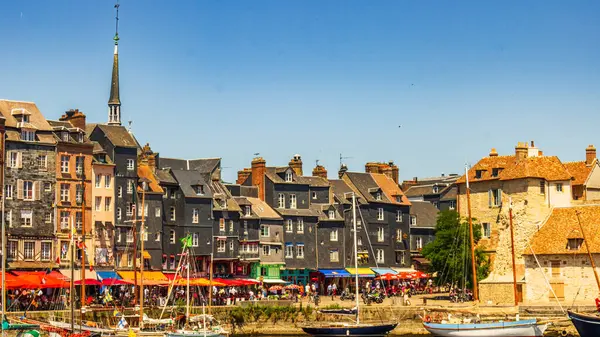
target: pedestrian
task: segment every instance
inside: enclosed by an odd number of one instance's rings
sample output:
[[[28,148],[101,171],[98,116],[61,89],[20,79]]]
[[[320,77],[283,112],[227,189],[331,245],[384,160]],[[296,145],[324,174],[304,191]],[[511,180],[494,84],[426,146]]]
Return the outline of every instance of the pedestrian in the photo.
[[[337,287],[336,283],[333,283],[332,286],[332,300],[334,299],[337,294]]]
[[[327,294],[328,296],[332,296],[332,284],[330,283],[327,287]]]

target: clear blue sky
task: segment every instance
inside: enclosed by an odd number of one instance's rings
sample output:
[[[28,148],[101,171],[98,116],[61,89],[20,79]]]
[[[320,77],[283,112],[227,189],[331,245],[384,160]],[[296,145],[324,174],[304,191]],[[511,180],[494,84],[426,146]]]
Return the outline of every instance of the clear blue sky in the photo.
[[[363,171],[365,161],[395,161],[400,167],[401,179],[461,171],[465,162],[474,163],[494,146],[502,154],[512,153],[517,141],[535,140],[546,154],[557,155],[564,161],[584,159],[586,145],[592,143],[600,147],[600,1],[356,1],[352,0],[300,1],[120,1],[120,70],[123,121],[133,120],[133,131],[140,142],[149,144],[164,157],[223,157],[224,177],[233,181],[236,171],[249,164],[255,152],[260,152],[270,165],[284,165],[296,153],[301,154],[308,172],[318,158],[334,178],[341,153],[352,158],[346,160],[351,170]],[[78,108],[86,113],[90,122],[105,122],[111,70],[115,14],[112,1],[3,1],[0,5],[0,98],[35,101],[47,118],[57,119],[65,109]]]

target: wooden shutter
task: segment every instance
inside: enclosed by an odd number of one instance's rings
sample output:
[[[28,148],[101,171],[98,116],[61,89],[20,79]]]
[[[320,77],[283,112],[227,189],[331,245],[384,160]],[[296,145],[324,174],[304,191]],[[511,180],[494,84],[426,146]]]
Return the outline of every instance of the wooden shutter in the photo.
[[[23,200],[23,180],[19,179],[17,181],[17,199]]]
[[[17,168],[22,168],[22,155],[23,153],[21,152],[17,152]]]
[[[493,193],[491,189],[489,189],[488,194],[488,199],[489,197],[488,206],[491,208],[493,205]]]
[[[33,184],[33,192],[34,194],[33,199],[36,200],[40,200],[41,198],[41,187],[42,185],[40,181],[34,181]]]

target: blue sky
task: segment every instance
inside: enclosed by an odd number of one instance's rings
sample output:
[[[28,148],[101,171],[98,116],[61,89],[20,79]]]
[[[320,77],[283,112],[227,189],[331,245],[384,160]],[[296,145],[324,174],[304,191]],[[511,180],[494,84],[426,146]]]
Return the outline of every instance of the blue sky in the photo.
[[[599,145],[600,95],[600,1],[373,1],[337,0],[315,1],[120,1],[120,72],[123,121],[132,120],[135,136],[165,157],[223,157],[224,178],[234,181],[237,170],[249,165],[254,153],[260,152],[269,165],[285,165],[295,153],[301,154],[308,173],[317,159],[328,169],[331,177],[336,177],[340,153],[351,158],[345,160],[351,170],[363,171],[365,161],[395,161],[400,167],[401,179],[462,171],[465,162],[474,163],[494,146],[502,154],[512,153],[517,142],[534,140],[547,155],[558,155],[564,161],[584,159],[587,144]],[[0,57],[0,98],[34,101],[48,119],[56,119],[67,109],[78,108],[86,113],[90,122],[106,122],[112,58],[115,12],[111,1],[3,1],[0,5],[0,38],[4,47]]]

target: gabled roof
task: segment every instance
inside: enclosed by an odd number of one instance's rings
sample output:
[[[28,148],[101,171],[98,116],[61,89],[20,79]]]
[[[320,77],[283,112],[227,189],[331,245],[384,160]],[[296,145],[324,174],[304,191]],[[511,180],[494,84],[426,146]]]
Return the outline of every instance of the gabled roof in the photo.
[[[346,172],[343,177],[344,181],[370,203],[384,203],[400,205],[410,205],[408,199],[394,181],[390,178],[383,174],[373,173],[368,173]],[[382,200],[377,200],[368,190],[373,188],[381,188],[383,192]],[[400,202],[396,201],[396,196],[400,197]]]
[[[297,176],[296,179],[297,182],[303,184],[307,184],[311,186],[312,187],[328,187],[329,183],[327,179],[321,177],[309,176]]]
[[[528,255],[557,254],[588,254],[584,244],[578,249],[574,250],[568,249],[568,239],[585,234],[589,244],[590,252],[595,253],[600,253],[600,236],[597,234],[600,229],[600,205],[586,205],[584,206],[558,208],[554,208],[549,216],[538,231],[534,234],[530,242],[531,249],[526,249],[524,254]],[[577,214],[579,214],[579,219],[585,233],[581,233],[581,228],[579,224]]]
[[[474,182],[496,180],[500,180],[499,176],[492,176],[494,168],[505,170],[510,168],[516,164],[516,158],[513,154],[512,156],[499,156],[485,157],[480,160],[474,165],[470,168],[468,172],[469,178],[469,183]],[[466,183],[466,178],[463,174],[457,181],[457,183]],[[481,178],[476,178],[476,172],[481,170]]]
[[[139,148],[138,144],[136,141],[125,127],[118,125],[92,124],[86,124],[86,133],[89,138],[96,128],[99,128],[110,142],[116,147],[133,148]]]
[[[341,180],[329,180],[330,185],[331,185],[334,197],[339,203],[344,204],[352,204],[351,193],[355,192],[345,181]],[[364,204],[366,203],[364,199],[360,194],[356,194],[357,204]]]
[[[35,103],[31,102],[18,101],[4,100],[0,100],[0,113],[5,119],[5,126],[8,127],[18,128],[17,124],[18,122],[15,116],[25,114],[29,116],[29,123],[39,131],[53,131],[52,126],[47,121],[42,114]]]
[[[410,210],[410,214],[416,216],[416,226],[410,226],[413,227],[435,227],[439,211],[432,203],[424,201],[413,201]]]
[[[339,213],[337,208],[330,204],[311,204],[309,208],[318,214],[318,218],[320,222],[325,221],[325,222],[332,221],[344,221],[344,217]],[[329,210],[334,211],[334,218],[332,219],[329,218]]]
[[[171,174],[175,177],[185,197],[196,198],[212,198],[213,193],[210,188],[208,188],[209,181],[205,180],[205,175],[197,171],[193,170],[171,170]],[[204,195],[197,195],[192,186],[196,186],[197,185],[202,185],[206,186],[204,189]]]
[[[572,185],[584,185],[592,170],[592,169],[596,162],[592,165],[588,166],[585,161],[579,161],[575,162],[568,162],[564,163],[564,165],[568,171],[573,177]]]
[[[393,204],[406,205],[412,205],[396,182],[392,179],[384,174],[379,174],[371,173],[372,176],[385,195]]]
[[[455,200],[457,199],[457,194],[458,190],[456,184],[452,184],[443,190],[441,194],[440,200],[442,201]]]
[[[169,168],[173,170],[194,170],[198,171],[202,173],[212,173],[220,164],[221,158],[206,158],[187,160],[188,159],[169,158],[161,157],[159,161],[159,165],[161,169]]]
[[[283,209],[278,209],[276,210],[280,215],[285,216],[300,216],[317,217],[319,216],[321,211],[314,208],[302,209],[292,209],[287,208]]]
[[[148,179],[148,191],[146,192],[159,193],[161,194],[165,192],[159,184],[159,181],[157,176],[153,173],[151,168],[147,165],[139,164],[137,170],[138,177],[141,179]],[[138,186],[138,192],[142,192],[141,186]]]
[[[157,169],[156,174],[160,183],[167,184],[177,184],[177,180],[173,177],[169,170]]]
[[[282,220],[278,213],[274,210],[265,202],[257,198],[249,197],[245,197],[246,200],[252,204],[251,208],[252,212],[262,219],[278,220]]]

